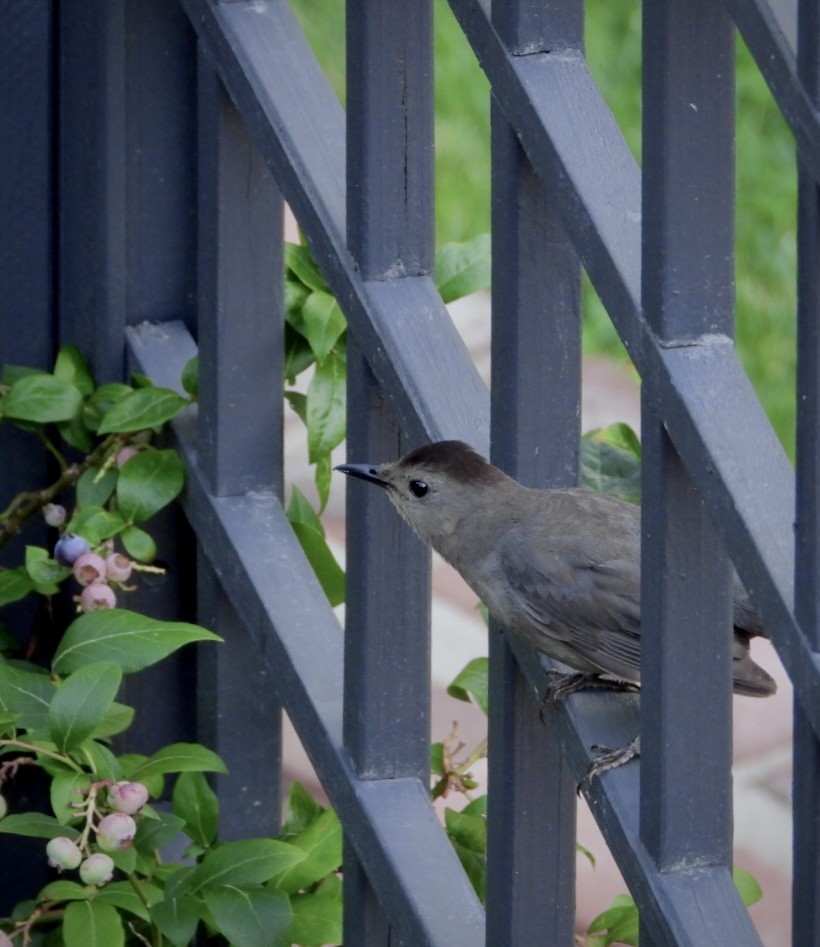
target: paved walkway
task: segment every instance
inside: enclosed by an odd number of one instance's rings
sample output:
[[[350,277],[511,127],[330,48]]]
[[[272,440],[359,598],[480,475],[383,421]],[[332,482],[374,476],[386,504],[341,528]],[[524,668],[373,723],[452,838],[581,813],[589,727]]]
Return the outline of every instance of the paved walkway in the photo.
[[[783,947],[790,942],[791,812],[791,686],[772,648],[765,642],[754,642],[755,659],[778,680],[778,694],[766,700],[734,698],[735,863],[750,871],[762,885],[765,897],[750,910],[766,947]],[[447,697],[446,686],[468,661],[487,652],[485,628],[475,609],[476,597],[449,566],[435,558],[433,572],[433,740],[443,740],[457,720],[459,734],[469,748],[478,743],[486,733],[486,722],[479,710]],[[632,372],[600,357],[584,359],[583,430],[623,420],[639,428],[639,388]],[[583,800],[579,807],[578,841],[595,855],[595,869],[583,855],[578,857],[578,920],[581,931],[594,916],[608,906],[614,896],[627,889]],[[489,300],[481,294],[453,305],[450,310],[484,378],[489,380]],[[287,423],[286,444],[289,474],[309,496],[312,490],[306,463],[303,430],[295,416]],[[344,547],[344,477],[334,482],[326,524],[330,540],[341,561]],[[286,776],[306,781],[314,791],[321,791],[292,732],[286,740]],[[483,781],[486,770],[479,765],[474,774]]]

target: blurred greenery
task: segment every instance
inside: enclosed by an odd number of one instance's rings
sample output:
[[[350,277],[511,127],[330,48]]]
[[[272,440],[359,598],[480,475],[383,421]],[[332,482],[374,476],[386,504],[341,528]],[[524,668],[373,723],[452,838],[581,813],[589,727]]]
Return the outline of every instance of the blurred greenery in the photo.
[[[736,270],[737,338],[739,354],[787,451],[793,456],[795,336],[794,322],[796,257],[795,238],[796,179],[793,141],[778,110],[741,39],[737,40],[737,155]],[[489,229],[490,186],[489,171],[489,87],[445,0],[436,0],[436,189],[438,242],[465,240]],[[639,0],[587,0],[586,52],[593,72],[636,157],[640,157],[641,10]],[[294,9],[340,98],[344,95],[344,0],[293,0]],[[627,358],[594,291],[585,279],[585,350],[606,353],[617,359]]]

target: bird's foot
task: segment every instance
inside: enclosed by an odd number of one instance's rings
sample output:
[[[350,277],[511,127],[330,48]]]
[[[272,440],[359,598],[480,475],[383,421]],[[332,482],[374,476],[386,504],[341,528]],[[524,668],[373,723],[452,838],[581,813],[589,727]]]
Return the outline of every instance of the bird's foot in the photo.
[[[616,749],[595,744],[592,749],[600,754],[591,762],[583,779],[577,788],[579,792],[595,778],[632,760],[640,757],[640,735],[624,746]]]
[[[558,703],[573,693],[589,690],[602,690],[634,692],[641,690],[638,685],[622,680],[604,677],[594,672],[574,672],[568,673],[557,671],[548,671],[547,676],[550,680],[544,702]]]

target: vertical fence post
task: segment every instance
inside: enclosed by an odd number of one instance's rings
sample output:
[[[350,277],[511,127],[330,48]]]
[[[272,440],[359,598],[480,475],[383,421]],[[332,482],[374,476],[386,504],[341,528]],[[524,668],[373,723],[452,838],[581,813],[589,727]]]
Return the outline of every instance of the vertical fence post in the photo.
[[[820,252],[820,190],[812,174],[798,161],[798,289],[796,491],[796,558],[795,597],[796,617],[816,652],[820,649],[820,282],[817,265]],[[820,934],[820,825],[817,816],[820,793],[820,742],[797,699],[794,706],[793,787],[793,896],[792,943],[816,943]],[[801,82],[816,108],[820,103],[820,9],[817,0],[800,0],[798,18],[798,71]]]
[[[282,498],[283,282],[282,200],[270,174],[250,140],[246,128],[204,54],[200,53],[198,87],[199,117],[199,323],[200,381],[199,458],[213,496],[238,495],[251,490],[272,490]],[[199,647],[199,736],[227,762],[229,776],[217,778],[222,814],[220,830],[224,839],[276,833],[279,824],[281,715],[274,686],[218,581],[217,573],[200,549],[198,578],[199,620],[226,639],[223,645]],[[205,551],[218,564],[219,550]]]
[[[126,324],[184,318],[194,323],[195,183],[195,42],[191,26],[179,5],[159,0],[78,0],[76,4],[62,5],[59,21],[60,92],[59,99],[59,341],[73,342],[85,350],[98,381],[120,380],[126,372],[124,331]],[[161,744],[193,739],[192,670],[186,655],[179,654],[125,679],[122,696],[139,710],[128,734],[129,749],[150,753]],[[167,570],[167,578],[143,580],[128,606],[161,617],[192,618],[194,613],[193,542],[177,509],[163,510],[150,527]]]
[[[644,377],[643,425],[642,696],[641,836],[661,872],[704,865],[731,865],[731,660],[729,570],[725,554],[661,421],[664,406],[658,403],[654,378]],[[733,334],[733,35],[730,21],[719,3],[709,0],[645,0],[644,15],[643,307],[650,324],[665,346],[707,346]],[[650,931],[642,928],[641,938],[650,941]],[[697,746],[697,765],[691,758]]]
[[[574,251],[550,204],[549,182],[540,182],[500,109],[494,104],[492,114],[492,216],[493,220],[492,385],[491,441],[493,461],[523,482],[536,486],[574,486],[577,482],[580,427],[580,270]],[[569,943],[573,940],[575,897],[575,786],[555,734],[546,731],[540,722],[537,704],[499,627],[490,627],[490,691],[487,914],[486,944]],[[520,0],[492,5],[493,23],[512,52],[521,55],[579,48],[583,40],[583,5],[573,0],[548,8],[542,3]]]
[[[431,273],[433,261],[432,131],[432,7],[428,0],[347,0],[347,244],[365,279],[378,280]],[[347,578],[344,737],[359,777],[369,779],[414,776],[429,780],[430,672],[429,620],[430,596],[429,555],[396,516],[386,498],[353,481],[347,484]],[[399,433],[354,338],[348,340],[348,456],[353,462],[394,459],[403,449]],[[356,854],[345,848],[345,943],[365,945],[395,943]]]

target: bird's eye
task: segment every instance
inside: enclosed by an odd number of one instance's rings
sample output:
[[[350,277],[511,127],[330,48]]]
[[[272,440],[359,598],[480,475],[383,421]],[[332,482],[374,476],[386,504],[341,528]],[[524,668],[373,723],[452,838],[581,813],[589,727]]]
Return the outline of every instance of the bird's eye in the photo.
[[[417,498],[423,498],[428,492],[428,486],[426,482],[422,480],[417,479],[410,481],[409,486],[411,493]]]

